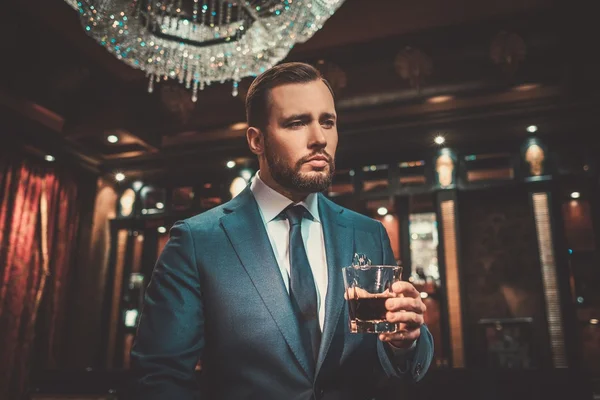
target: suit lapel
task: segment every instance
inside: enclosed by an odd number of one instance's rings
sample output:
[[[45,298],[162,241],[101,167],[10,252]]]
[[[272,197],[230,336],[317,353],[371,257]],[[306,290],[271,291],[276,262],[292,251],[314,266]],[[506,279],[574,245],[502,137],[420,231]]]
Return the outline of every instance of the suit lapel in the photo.
[[[354,246],[354,231],[352,223],[343,214],[343,209],[319,194],[319,213],[322,222],[328,268],[328,286],[325,307],[325,320],[315,377],[319,372],[320,368],[324,361],[332,341],[345,300],[343,299],[344,286],[341,268],[351,265]]]
[[[222,217],[220,221],[237,255],[257,290],[265,305],[285,339],[292,352],[309,377],[312,378],[313,372],[302,346],[297,322],[270,242],[255,199],[251,191],[248,187],[227,205],[224,210],[227,214]]]

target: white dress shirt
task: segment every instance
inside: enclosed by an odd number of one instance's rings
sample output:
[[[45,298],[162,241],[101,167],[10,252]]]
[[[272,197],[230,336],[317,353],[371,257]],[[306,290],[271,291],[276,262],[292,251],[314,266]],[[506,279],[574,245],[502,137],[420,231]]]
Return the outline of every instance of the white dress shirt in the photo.
[[[289,232],[290,228],[288,220],[279,218],[281,212],[294,202],[266,185],[260,178],[257,172],[250,187],[257,202],[263,222],[265,226],[286,288],[289,294],[290,265],[289,254]],[[302,219],[301,230],[304,244],[316,287],[317,299],[317,305],[319,313],[319,325],[322,332],[325,315],[325,301],[327,292],[328,274],[325,245],[322,226],[318,210],[318,195],[314,193],[308,195],[305,200],[297,204],[303,205],[311,215],[313,220],[306,218]]]
[[[289,220],[279,218],[280,213],[293,202],[289,199],[268,186],[260,179],[259,172],[254,177],[250,187],[257,202],[261,217],[265,226],[286,288],[289,294],[290,265],[289,256]],[[325,314],[325,303],[328,281],[328,272],[325,245],[323,231],[318,209],[318,195],[314,193],[308,195],[305,200],[297,204],[303,205],[311,215],[313,219],[303,218],[301,227],[302,235],[307,255],[315,283],[317,295],[317,305],[319,312],[319,325],[322,332],[323,330]],[[415,349],[416,341],[407,349],[397,348],[390,343],[388,343],[399,363],[403,363],[408,352]]]

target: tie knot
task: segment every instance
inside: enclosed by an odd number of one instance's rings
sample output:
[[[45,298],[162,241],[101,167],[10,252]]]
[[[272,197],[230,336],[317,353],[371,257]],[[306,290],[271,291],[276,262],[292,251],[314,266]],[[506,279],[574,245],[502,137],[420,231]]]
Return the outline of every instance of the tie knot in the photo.
[[[285,209],[283,212],[285,216],[288,220],[291,226],[297,225],[301,223],[307,212],[307,209],[302,205],[294,205],[296,206],[291,206]]]

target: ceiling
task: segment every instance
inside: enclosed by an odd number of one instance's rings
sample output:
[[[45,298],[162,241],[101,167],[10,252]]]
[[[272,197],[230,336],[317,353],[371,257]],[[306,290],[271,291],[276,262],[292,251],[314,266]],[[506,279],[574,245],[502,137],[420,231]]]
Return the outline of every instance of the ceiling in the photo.
[[[465,0],[379,1],[348,0],[312,39],[295,47],[286,60],[310,62],[322,70],[335,86],[341,138],[339,161],[350,165],[358,154],[366,162],[403,157],[432,150],[432,137],[442,131],[450,146],[481,151],[525,139],[524,127],[535,122],[551,137],[575,130],[584,122],[594,127],[593,111],[597,104],[597,65],[585,50],[592,38],[582,34],[583,25],[571,23],[572,11],[557,8],[552,0]],[[243,94],[252,79],[242,80],[240,97],[231,97],[231,84],[212,85],[199,94],[198,103],[192,103],[190,93],[177,84],[162,81],[152,94],[147,93],[147,81],[143,73],[120,62],[84,33],[76,13],[62,0],[13,1],[0,16],[0,52],[7,61],[0,64],[0,125],[18,142],[39,153],[54,152],[97,172],[127,171],[132,176],[163,176],[202,173],[235,158],[242,160],[250,157],[245,142]],[[426,71],[417,79],[404,78],[397,62],[400,53]],[[513,55],[512,65],[494,62],[494,54]],[[121,139],[114,145],[105,138],[114,133]],[[431,97],[448,96],[445,102],[431,103]]]

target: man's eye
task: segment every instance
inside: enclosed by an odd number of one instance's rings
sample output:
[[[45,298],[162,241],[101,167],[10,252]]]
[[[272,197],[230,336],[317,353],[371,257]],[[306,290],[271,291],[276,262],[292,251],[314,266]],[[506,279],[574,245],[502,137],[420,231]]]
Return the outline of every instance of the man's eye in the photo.
[[[298,128],[304,125],[305,124],[301,121],[295,121],[288,124],[289,129],[290,128]]]
[[[322,123],[323,126],[327,128],[333,128],[335,125],[335,121],[331,120],[327,120]]]

